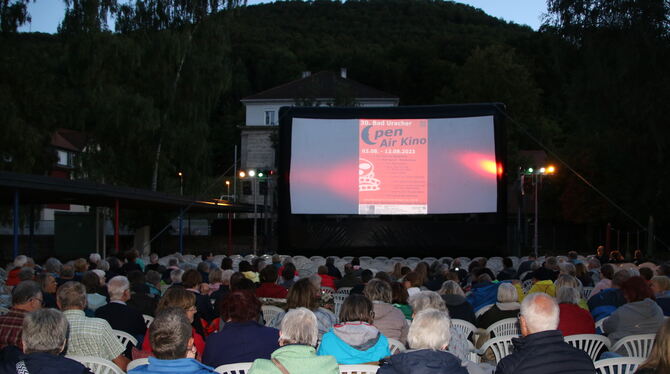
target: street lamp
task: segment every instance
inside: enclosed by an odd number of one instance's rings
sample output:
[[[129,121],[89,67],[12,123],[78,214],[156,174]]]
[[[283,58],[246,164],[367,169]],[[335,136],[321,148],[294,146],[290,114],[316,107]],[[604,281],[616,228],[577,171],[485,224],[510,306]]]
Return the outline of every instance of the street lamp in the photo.
[[[230,200],[230,182],[231,181],[227,180],[225,182],[227,189],[227,199]]]
[[[252,186],[252,193],[254,198],[253,207],[254,205],[253,226],[253,251],[255,256],[257,253],[257,202],[258,180],[256,177],[256,170],[252,169],[246,172],[242,170],[239,173],[240,178],[244,178],[247,176],[251,178]],[[260,173],[259,177],[264,174]]]
[[[551,165],[538,168],[529,167],[521,172],[521,180],[523,181],[524,176],[531,176],[534,189],[534,232],[533,245],[535,256],[538,257],[539,237],[539,206],[538,202],[539,198],[539,183],[541,183],[543,176],[553,175],[556,171],[555,166]],[[523,186],[522,188],[522,195],[523,193]]]
[[[178,173],[177,173],[180,179],[180,196],[183,196],[183,173],[182,171],[178,171]]]

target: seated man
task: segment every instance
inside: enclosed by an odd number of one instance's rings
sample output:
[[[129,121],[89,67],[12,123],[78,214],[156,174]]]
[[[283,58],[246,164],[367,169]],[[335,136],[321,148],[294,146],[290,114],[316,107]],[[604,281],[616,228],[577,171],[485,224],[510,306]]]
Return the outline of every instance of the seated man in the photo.
[[[609,316],[611,314],[619,307],[627,303],[622,290],[620,289],[624,282],[629,279],[631,275],[628,270],[619,270],[614,275],[611,282],[611,287],[603,290],[597,294],[590,297],[587,302],[590,311],[595,321],[598,321]]]
[[[12,345],[22,350],[23,349],[21,337],[22,333],[22,325],[25,315],[30,312],[40,309],[43,301],[42,293],[39,284],[33,281],[23,281],[13,288],[12,293],[12,306],[10,310],[7,314],[0,316],[0,350],[8,345]]]
[[[591,358],[583,351],[573,347],[564,341],[562,334],[557,328],[559,323],[559,308],[554,298],[544,293],[539,292],[527,296],[522,303],[519,319],[522,337],[513,339],[514,352],[500,361],[497,366],[495,374],[513,374],[537,373],[550,374],[566,373],[576,374],[585,373],[592,374],[596,372]]]
[[[112,361],[124,371],[129,361],[123,354],[126,348],[119,341],[108,322],[103,319],[86,317],[84,313],[86,306],[86,290],[81,283],[71,281],[60,286],[57,292],[57,303],[60,310],[62,310],[70,325],[69,341],[67,351],[67,355],[93,356]]]
[[[108,282],[107,287],[110,299],[110,303],[97,309],[95,313],[96,317],[101,318],[107,321],[113,329],[123,331],[133,336],[141,342],[146,331],[146,327],[143,316],[139,311],[125,303],[130,299],[130,284],[128,280],[125,276],[116,276]]]
[[[196,350],[193,342],[191,326],[183,308],[169,307],[159,312],[149,329],[150,339],[152,350],[155,357],[148,357],[149,363],[130,370],[128,374],[139,374],[144,373],[151,374],[168,373],[191,374],[202,374],[215,373],[214,369],[195,360]]]
[[[55,309],[42,309],[27,314],[23,320],[23,331],[22,340],[25,354],[20,354],[14,359],[7,359],[0,368],[0,374],[33,373],[74,374],[91,374],[90,370],[80,363],[60,355],[66,344],[66,339],[68,331],[68,321],[61,312]]]

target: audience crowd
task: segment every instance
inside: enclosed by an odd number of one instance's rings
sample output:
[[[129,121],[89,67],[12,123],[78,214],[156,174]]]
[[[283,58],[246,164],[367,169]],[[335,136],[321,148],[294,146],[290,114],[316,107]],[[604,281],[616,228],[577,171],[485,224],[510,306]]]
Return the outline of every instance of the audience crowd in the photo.
[[[398,261],[389,272],[365,268],[357,257],[343,265],[330,257],[308,274],[301,274],[289,256],[256,257],[249,261],[205,254],[196,262],[175,254],[162,261],[156,253],[142,259],[136,250],[104,259],[98,254],[64,263],[51,257],[42,266],[21,254],[0,275],[0,291],[10,295],[11,304],[0,317],[0,373],[90,373],[89,369],[70,356],[90,356],[108,360],[125,372],[132,359],[147,358],[147,363],[130,369],[128,373],[212,373],[219,365],[252,362],[250,374],[339,373],[338,364],[379,364],[378,374],[411,373],[596,373],[590,355],[565,342],[563,337],[581,334],[605,334],[613,344],[629,335],[656,334],[654,348],[636,373],[670,373],[670,359],[670,264],[646,261],[639,250],[628,264],[616,250],[608,256],[600,246],[594,255],[583,257],[572,251],[566,256],[516,259],[506,258],[494,266],[485,258],[436,260],[432,263],[419,261],[411,268]],[[519,337],[512,339],[513,352],[496,362],[491,350],[480,352],[481,360],[471,361],[474,351],[496,336],[487,329],[506,319],[518,319]],[[454,321],[467,321],[477,329],[468,336]],[[138,341],[124,344],[117,336],[119,330]],[[263,304],[281,308],[272,316],[263,313]],[[343,301],[334,300],[338,290],[349,290]],[[621,352],[604,352],[601,358],[618,356]],[[395,352],[395,343],[408,349]]]

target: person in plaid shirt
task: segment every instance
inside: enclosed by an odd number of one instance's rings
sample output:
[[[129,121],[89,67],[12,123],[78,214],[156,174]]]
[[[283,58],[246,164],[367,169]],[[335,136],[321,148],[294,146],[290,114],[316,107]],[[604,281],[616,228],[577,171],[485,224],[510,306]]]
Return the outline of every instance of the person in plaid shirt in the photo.
[[[82,283],[70,281],[59,287],[57,294],[57,305],[68,321],[70,327],[68,345],[66,354],[80,356],[96,356],[114,362],[118,367],[125,371],[129,360],[123,354],[126,348],[115,335],[109,323],[103,319],[86,317],[84,311],[86,307],[86,290]]]
[[[30,312],[40,309],[42,307],[43,299],[41,289],[38,283],[31,281],[23,281],[13,288],[12,293],[12,307],[8,313],[0,317],[0,349],[10,345],[16,346],[23,351],[23,347],[21,338],[22,330],[22,325],[25,315]]]

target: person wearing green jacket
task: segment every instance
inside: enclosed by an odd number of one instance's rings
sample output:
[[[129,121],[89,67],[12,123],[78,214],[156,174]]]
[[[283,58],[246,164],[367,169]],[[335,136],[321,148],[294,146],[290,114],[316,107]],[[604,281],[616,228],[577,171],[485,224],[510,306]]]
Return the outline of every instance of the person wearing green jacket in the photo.
[[[271,360],[263,359],[254,360],[248,374],[280,374],[284,373],[299,374],[321,373],[326,374],[339,374],[339,366],[334,356],[317,356],[315,348],[318,336],[317,319],[313,312],[306,308],[302,307],[289,310],[281,321],[279,342],[280,348],[271,354]]]

